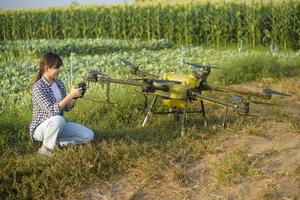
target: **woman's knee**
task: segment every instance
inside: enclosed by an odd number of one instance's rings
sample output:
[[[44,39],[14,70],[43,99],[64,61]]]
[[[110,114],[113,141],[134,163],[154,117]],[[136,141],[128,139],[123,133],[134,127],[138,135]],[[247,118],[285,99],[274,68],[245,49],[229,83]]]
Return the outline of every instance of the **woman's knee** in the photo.
[[[58,115],[51,117],[51,126],[56,127],[54,128],[59,128],[59,129],[63,128],[65,124],[65,120],[63,116],[59,115]]]

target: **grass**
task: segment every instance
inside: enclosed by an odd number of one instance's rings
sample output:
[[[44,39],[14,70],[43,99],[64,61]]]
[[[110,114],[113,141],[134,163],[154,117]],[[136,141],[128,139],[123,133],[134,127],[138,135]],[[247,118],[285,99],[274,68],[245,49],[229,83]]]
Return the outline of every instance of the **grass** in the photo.
[[[57,151],[54,157],[50,159],[39,157],[36,152],[38,146],[32,145],[28,133],[28,126],[30,119],[30,108],[24,109],[18,112],[4,112],[0,120],[1,146],[0,150],[2,154],[0,161],[0,199],[37,199],[78,198],[76,191],[84,185],[92,184],[103,180],[108,180],[124,173],[133,173],[143,180],[164,180],[184,184],[188,184],[190,180],[187,169],[204,155],[209,154],[214,154],[222,147],[222,143],[226,138],[226,134],[220,130],[213,130],[210,124],[222,122],[222,115],[214,115],[219,111],[208,108],[209,125],[206,129],[199,124],[199,116],[189,116],[186,136],[180,137],[180,123],[169,116],[152,116],[150,122],[145,128],[139,127],[145,114],[133,112],[135,106],[140,106],[138,97],[132,99],[124,97],[124,101],[117,106],[108,108],[102,104],[96,104],[84,99],[80,100],[72,112],[65,115],[68,119],[82,123],[92,128],[96,134],[96,139],[92,144],[72,147]],[[228,185],[239,183],[245,177],[250,176],[253,171],[253,165],[248,159],[245,151],[237,150],[221,159],[215,172],[218,183]],[[228,119],[234,121],[234,117]]]
[[[295,175],[300,176],[300,166],[298,166],[295,170],[295,172],[294,170]]]
[[[248,82],[256,80],[260,80],[265,77],[280,78],[293,76],[300,73],[299,66],[300,58],[291,58],[287,60],[283,61],[276,56],[266,56],[265,53],[250,52],[250,53],[234,57],[226,62],[225,62],[223,66],[225,70],[223,70],[218,74],[217,79],[222,80],[223,84],[235,84]]]
[[[250,123],[246,125],[246,133],[250,135],[261,136],[261,137],[265,136],[264,132],[262,131],[264,131],[264,127],[261,125],[258,124],[260,123],[251,122]]]
[[[294,130],[298,132],[300,131],[300,121],[298,120],[300,120],[298,116],[290,116],[292,117],[288,117],[288,119],[290,122]]]
[[[280,199],[281,197],[276,190],[277,189],[273,189],[269,190],[263,191],[261,197],[262,195],[262,199],[267,200],[269,200]]]
[[[99,91],[104,91],[102,87],[94,86],[88,90],[85,98],[80,99],[73,111],[65,114],[67,119],[81,123],[93,129],[96,135],[95,141],[91,144],[71,147],[57,151],[52,159],[47,159],[37,156],[37,150],[38,146],[31,143],[27,129],[31,119],[31,97],[30,93],[24,95],[20,93],[16,96],[1,100],[0,125],[0,151],[1,155],[0,164],[0,199],[74,199],[79,198],[77,191],[84,186],[88,187],[98,182],[115,178],[126,173],[133,173],[142,180],[163,180],[184,185],[190,182],[188,169],[205,155],[210,154],[217,154],[223,151],[223,144],[229,133],[220,129],[214,129],[213,124],[221,124],[223,117],[223,111],[214,106],[207,106],[208,127],[204,128],[202,118],[197,115],[189,115],[185,136],[180,136],[180,121],[176,121],[172,116],[151,116],[149,122],[146,127],[140,127],[145,115],[137,109],[143,106],[143,99],[140,94],[135,94],[131,88],[112,86],[113,90],[111,97],[118,104],[109,106],[96,101],[104,99],[103,92],[99,95]],[[208,83],[220,82],[225,84],[247,82],[273,76],[278,80],[286,76],[297,76],[300,60],[296,57],[283,56],[287,61],[273,57],[268,53],[246,53],[238,54],[239,59],[231,51],[217,52],[210,50],[208,54],[206,49],[195,47],[192,54],[186,54],[187,60],[195,62],[211,63],[221,67],[223,63],[226,70],[214,71]],[[237,184],[254,173],[255,169],[254,163],[248,158],[245,150],[234,150],[221,158],[214,170],[214,174],[218,184],[227,185]],[[178,65],[179,56],[178,49],[166,49],[158,51],[144,51],[140,54],[130,52],[126,53],[126,58],[135,58],[139,64],[149,65],[147,70],[156,72],[173,71],[180,71],[189,72],[190,68],[181,69],[173,67]],[[248,119],[247,133],[254,135],[261,135],[261,121]],[[244,122],[235,115],[229,113],[229,125],[238,129]],[[112,59],[106,58],[100,63],[113,73],[117,71],[118,78],[124,69],[109,67]],[[284,114],[276,109],[270,113],[269,119],[282,121]],[[81,56],[79,60],[89,66],[93,64],[85,61],[96,57],[88,57]],[[292,91],[292,86],[285,82],[281,82],[285,90]],[[299,131],[298,118],[294,118],[294,128]],[[112,53],[114,57],[123,57],[118,54]],[[103,56],[96,58],[102,60]]]
[[[30,140],[28,130],[31,114],[30,107],[19,111],[17,115],[9,109],[3,112],[0,122],[1,150],[2,155],[0,162],[0,199],[55,199],[60,198],[69,199],[78,197],[75,189],[103,180],[108,180],[119,175],[130,172],[137,174],[141,178],[147,180],[156,180],[163,179],[181,184],[189,183],[189,178],[186,169],[205,154],[214,152],[225,137],[210,129],[199,126],[199,116],[189,116],[189,122],[186,136],[180,136],[180,123],[169,116],[153,116],[150,123],[144,128],[139,126],[145,114],[132,112],[136,103],[139,99],[123,97],[124,101],[116,107],[107,108],[104,104],[96,104],[84,99],[80,100],[72,112],[66,114],[67,119],[79,122],[93,128],[96,135],[95,141],[91,144],[71,147],[56,151],[54,158],[46,159],[37,155],[38,145],[33,145]],[[216,121],[221,120],[215,117]]]
[[[232,185],[240,183],[242,179],[254,173],[254,169],[255,169],[254,165],[250,161],[245,150],[238,149],[233,151],[226,154],[216,165],[216,167],[214,171],[216,180],[218,184],[227,185]]]
[[[271,182],[261,191],[261,195],[260,195],[262,199],[267,200],[280,199],[284,199],[284,198],[281,194],[279,190],[280,188],[279,189],[279,184],[273,181]]]
[[[203,143],[203,141],[192,136],[180,137],[179,131],[172,131],[180,126],[173,123],[173,119],[168,117],[161,117],[163,120],[153,120],[152,124],[142,129],[139,125],[132,125],[138,120],[136,116],[129,116],[125,113],[131,113],[131,109],[125,104],[120,109],[112,108],[110,115],[106,113],[105,106],[100,106],[96,107],[103,116],[98,118],[96,113],[89,113],[89,105],[83,106],[78,105],[71,115],[67,115],[68,119],[79,121],[94,128],[96,135],[96,139],[94,143],[87,145],[77,146],[57,151],[52,159],[47,159],[38,156],[36,152],[37,146],[31,144],[28,134],[29,113],[23,113],[18,120],[11,120],[15,117],[6,113],[6,120],[1,117],[1,150],[2,156],[0,160],[0,199],[39,199],[76,198],[76,189],[85,184],[90,184],[97,181],[110,178],[131,170],[138,172],[140,176],[152,180],[164,176],[165,172],[172,173],[175,179],[181,180],[185,179],[178,166],[183,166],[197,159],[206,151],[208,144]],[[120,120],[122,112],[126,121]],[[113,119],[116,123],[110,127]],[[94,121],[89,120],[93,116]],[[126,124],[131,121],[132,124]]]

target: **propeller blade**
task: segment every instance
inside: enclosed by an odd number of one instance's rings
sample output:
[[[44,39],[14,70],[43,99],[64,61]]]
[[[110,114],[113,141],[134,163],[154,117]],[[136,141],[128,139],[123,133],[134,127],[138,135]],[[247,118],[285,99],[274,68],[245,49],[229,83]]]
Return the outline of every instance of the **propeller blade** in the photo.
[[[166,80],[155,79],[151,81],[154,81],[152,82],[161,83],[168,83],[181,84],[181,82],[180,81]]]
[[[237,94],[245,96],[253,96],[264,99],[271,99],[271,94],[269,94],[265,92],[259,92],[246,90],[240,89],[231,88],[221,87],[210,86],[210,90],[216,91],[229,93],[233,94]]]
[[[128,80],[139,81],[143,81],[148,79],[142,78],[136,78],[134,79],[130,79]]]
[[[141,71],[138,66],[135,65],[129,61],[126,60],[121,58],[117,58],[120,59],[125,65],[130,67],[130,70],[131,74],[141,77],[145,77],[158,78],[158,76],[151,74],[147,72]]]
[[[93,78],[100,77],[98,78],[104,77],[108,78],[109,76],[100,72],[99,72],[95,70],[91,70],[88,74],[88,78]]]
[[[251,99],[248,99],[245,101],[249,101],[251,103],[264,105],[275,106],[284,106],[284,105],[272,103],[263,101],[259,101]],[[237,102],[242,102],[246,100],[241,97],[242,96],[233,95],[232,97],[232,101]]]
[[[124,64],[132,67],[137,68],[137,66],[136,66],[132,63],[130,61],[123,59],[119,57],[118,59],[122,61]]]
[[[271,89],[272,88],[267,88],[263,90],[263,92],[269,95],[275,94],[276,95],[283,96],[287,96],[291,97],[291,95],[284,93],[279,92]]]
[[[205,66],[201,64],[192,63],[184,61],[184,63],[192,66],[198,68],[202,68]]]
[[[223,69],[218,67],[213,67],[209,65],[198,64],[196,63],[192,63],[184,61],[183,60],[184,63],[192,66],[198,68],[203,68],[207,67],[217,69]]]
[[[141,81],[149,81],[159,83],[168,83],[181,84],[181,82],[179,81],[170,80],[156,79],[141,78],[136,78],[138,79],[130,79],[128,80]]]
[[[136,74],[140,71],[138,66],[135,65],[129,61],[121,58],[117,58],[119,59],[123,62],[125,66],[129,66],[130,69],[132,74],[137,75],[139,74]]]

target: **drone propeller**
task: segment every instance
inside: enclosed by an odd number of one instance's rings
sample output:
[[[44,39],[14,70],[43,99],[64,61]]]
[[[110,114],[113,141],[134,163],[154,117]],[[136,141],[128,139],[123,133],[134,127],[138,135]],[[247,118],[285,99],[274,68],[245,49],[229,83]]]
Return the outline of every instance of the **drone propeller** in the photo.
[[[184,61],[184,63],[197,68],[208,68],[206,67],[210,68],[219,69],[223,69],[218,67],[213,67],[209,65],[198,64],[196,63],[192,63]]]
[[[108,78],[109,76],[100,72],[99,72],[95,70],[91,70],[88,74],[88,78],[96,78],[97,77],[102,78],[103,77]]]
[[[158,78],[158,76],[145,72],[139,70],[139,67],[135,65],[129,61],[121,58],[117,58],[120,60],[125,64],[123,65],[129,66],[130,68],[130,70],[131,74],[141,77],[147,77],[154,78]]]
[[[250,103],[265,105],[274,106],[283,106],[283,105],[272,103],[261,101],[254,100],[249,98],[250,99],[244,99],[240,96],[234,95],[232,97],[232,101],[238,103],[244,102],[247,101]]]
[[[125,65],[129,66],[133,69],[135,70],[139,70],[138,67],[129,61],[121,58],[119,57],[118,59],[122,61],[124,64]]]
[[[181,84],[181,82],[179,81],[167,80],[155,79],[151,81],[154,81],[152,82],[161,83],[168,83]]]
[[[135,79],[131,79],[129,80],[142,81],[150,81],[158,83],[168,83],[181,84],[181,82],[179,81],[170,80],[156,79],[139,78]]]
[[[223,92],[225,92],[234,93],[247,96],[253,96],[264,99],[271,99],[272,95],[275,94],[273,95],[287,96],[291,96],[291,95],[283,93],[276,91],[273,90],[269,88],[265,89],[261,92],[252,91],[239,89],[228,88],[222,87],[212,87],[211,85],[210,90],[218,91]]]
[[[272,88],[267,88],[263,90],[263,93],[265,93],[269,95],[273,95],[271,94],[282,96],[287,96],[291,97],[291,95],[284,93],[279,92],[271,89]]]
[[[86,79],[87,81],[96,82],[100,79],[107,79],[111,78],[107,75],[102,73],[95,70],[91,70],[87,75]]]

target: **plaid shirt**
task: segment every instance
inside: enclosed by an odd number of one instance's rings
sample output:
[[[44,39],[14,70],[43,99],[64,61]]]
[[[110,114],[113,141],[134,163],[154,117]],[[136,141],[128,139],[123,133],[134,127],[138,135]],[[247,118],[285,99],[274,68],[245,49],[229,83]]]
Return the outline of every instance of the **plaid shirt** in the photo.
[[[65,110],[59,110],[58,103],[57,103],[50,85],[47,81],[43,75],[33,86],[32,93],[33,107],[33,111],[32,120],[30,124],[29,130],[31,135],[33,135],[34,131],[38,126],[49,118],[53,116],[59,115],[63,116],[64,112],[65,111],[69,111],[73,108],[67,105],[64,109]],[[66,94],[66,89],[62,81],[58,79],[54,79],[60,91],[63,100],[65,98]]]

